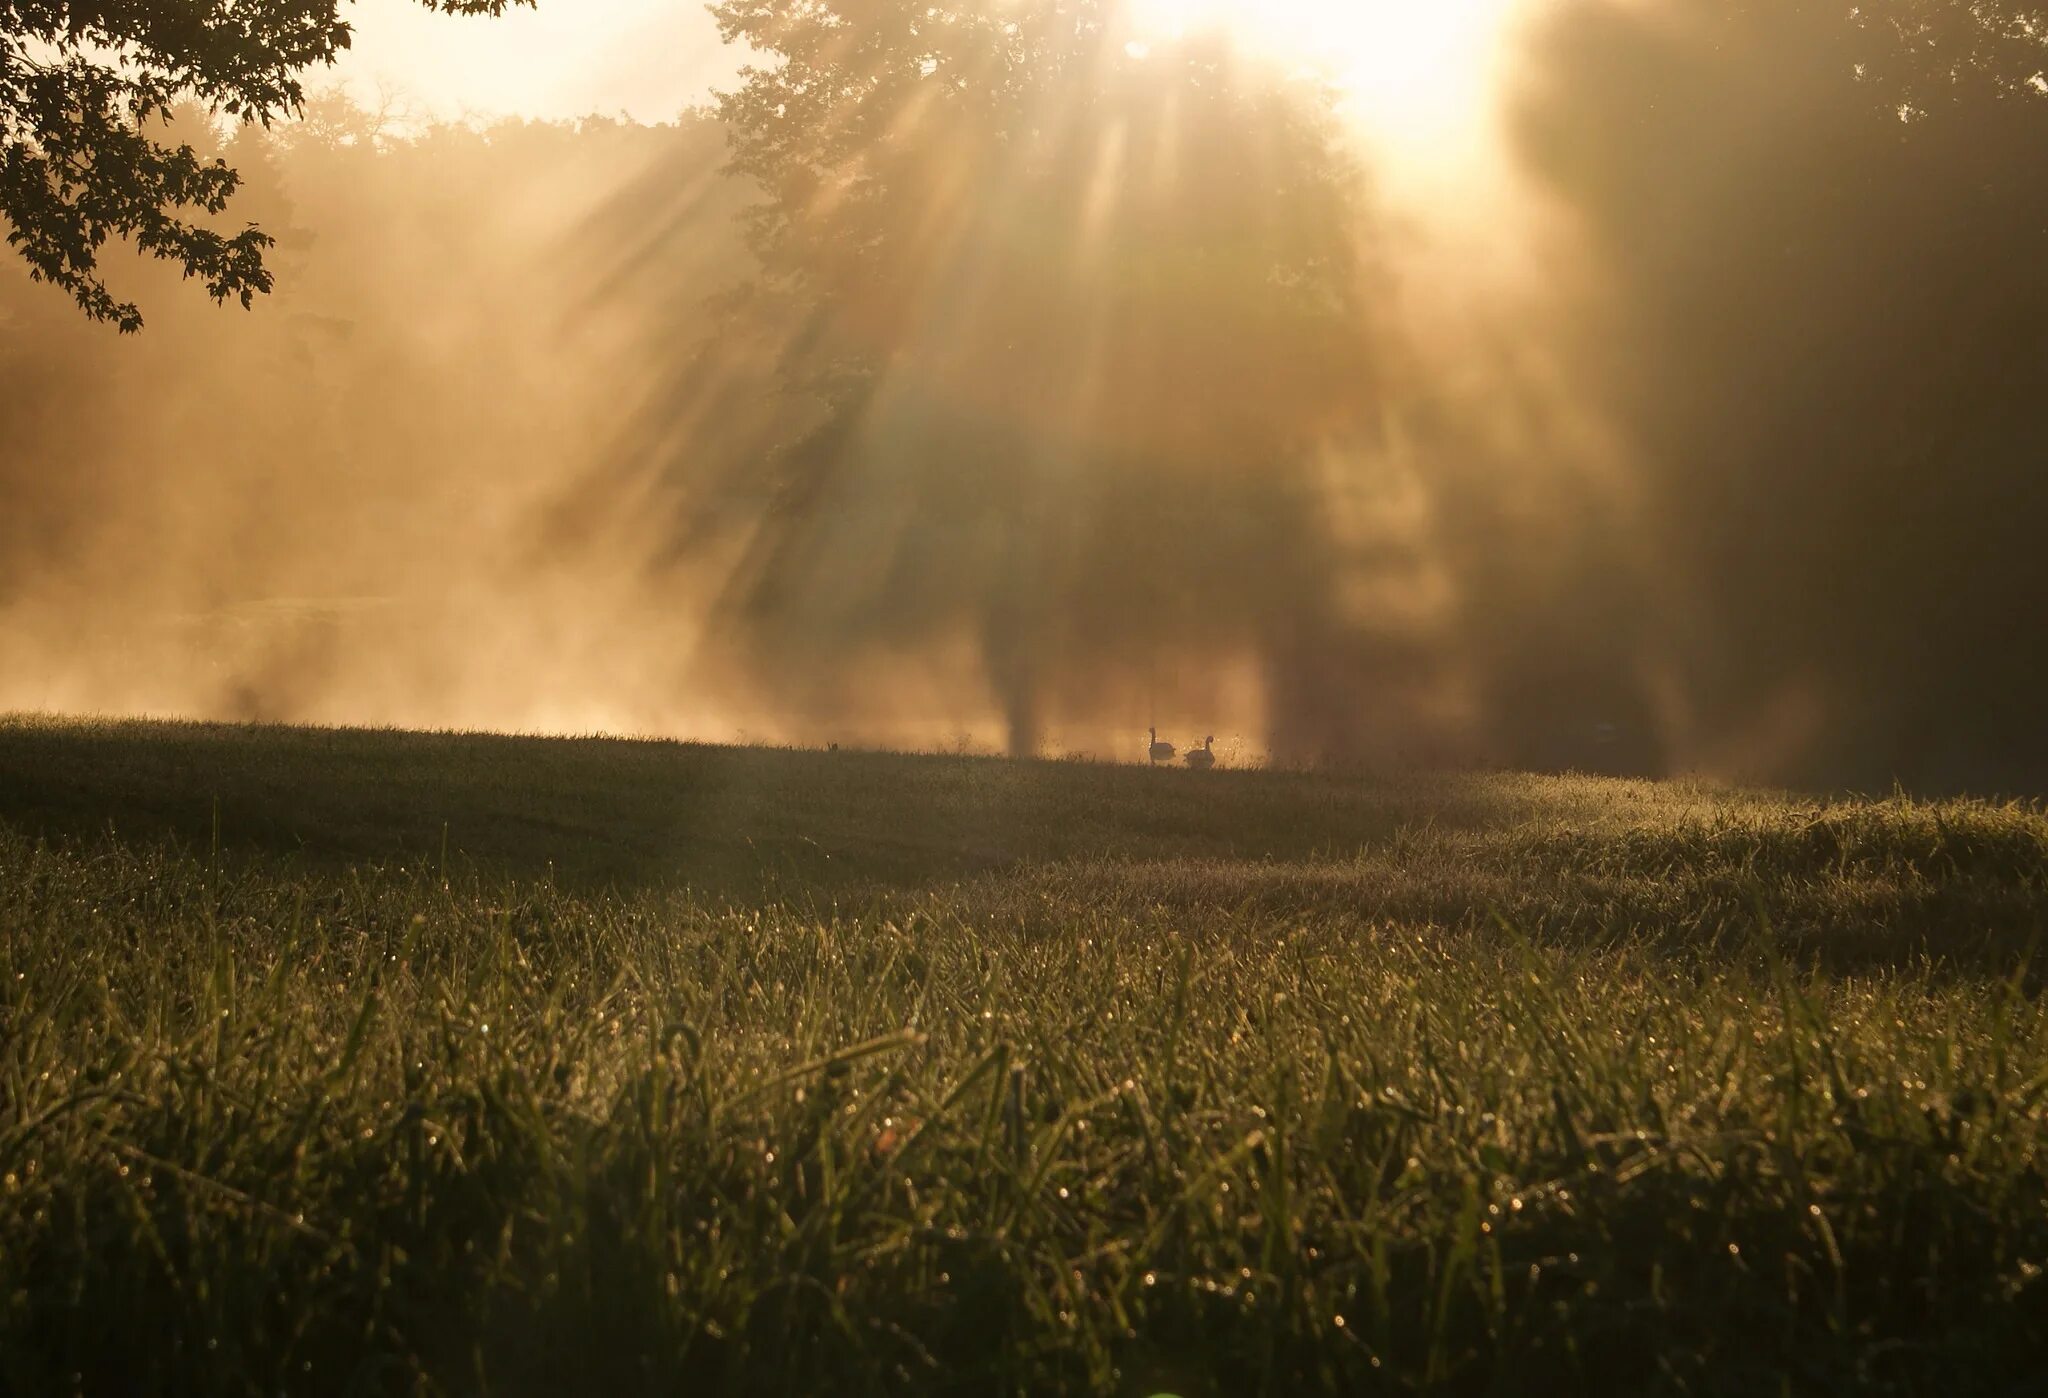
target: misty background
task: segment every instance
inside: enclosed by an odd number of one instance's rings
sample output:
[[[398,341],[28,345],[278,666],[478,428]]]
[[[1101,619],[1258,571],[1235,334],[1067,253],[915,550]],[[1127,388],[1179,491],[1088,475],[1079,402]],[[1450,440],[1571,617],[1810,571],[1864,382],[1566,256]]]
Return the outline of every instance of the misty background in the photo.
[[[277,130],[222,132],[190,114],[185,138],[218,145],[247,180],[229,215],[277,234],[278,289],[248,314],[221,311],[153,262],[113,267],[150,322],[120,338],[0,258],[0,709],[986,749],[1141,760],[1147,728],[1248,761],[1559,766],[1822,785],[2048,791],[2044,326],[2048,326],[2048,61],[2029,6],[1558,0],[1523,15],[1485,158],[1418,180],[1311,81],[1208,39],[1154,45],[1120,32],[1114,6],[1034,27],[989,0],[955,0],[923,25],[832,47],[776,27],[774,5],[728,6],[728,35],[784,62],[719,79],[725,97],[673,120],[437,122],[349,86]]]

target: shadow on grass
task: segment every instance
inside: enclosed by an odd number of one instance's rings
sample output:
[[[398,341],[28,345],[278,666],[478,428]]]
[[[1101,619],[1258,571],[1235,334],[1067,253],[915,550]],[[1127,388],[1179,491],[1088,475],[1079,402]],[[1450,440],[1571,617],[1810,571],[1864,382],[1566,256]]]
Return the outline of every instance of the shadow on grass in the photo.
[[[0,820],[27,835],[69,840],[175,841],[190,850],[296,856],[322,865],[450,859],[488,876],[551,877],[572,888],[684,887],[747,902],[803,892],[814,896],[941,883],[1011,866],[1113,851],[1147,857],[1210,856],[1293,861],[1379,842],[1411,823],[1460,829],[1513,823],[1556,803],[1527,779],[1457,776],[1378,783],[1313,775],[1252,772],[1201,774],[1100,765],[939,756],[721,748],[673,743],[143,722],[87,723],[0,719]]]

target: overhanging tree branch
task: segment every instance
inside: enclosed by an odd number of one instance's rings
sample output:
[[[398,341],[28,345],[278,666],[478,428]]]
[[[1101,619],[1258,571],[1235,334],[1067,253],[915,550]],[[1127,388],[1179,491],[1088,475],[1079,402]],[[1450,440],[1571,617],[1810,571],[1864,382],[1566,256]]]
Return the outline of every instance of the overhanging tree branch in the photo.
[[[225,161],[204,158],[188,144],[169,145],[156,137],[177,103],[195,103],[215,115],[265,125],[301,110],[305,69],[332,63],[350,44],[351,31],[334,0],[0,0],[0,222],[33,276],[67,291],[88,316],[132,333],[143,325],[138,305],[114,297],[99,274],[99,254],[110,239],[126,240],[143,252],[177,264],[219,303],[233,298],[246,307],[273,284],[263,256],[273,240],[255,226],[224,234],[197,221],[223,212],[241,181]],[[451,14],[495,15],[535,0],[418,0],[430,9]]]

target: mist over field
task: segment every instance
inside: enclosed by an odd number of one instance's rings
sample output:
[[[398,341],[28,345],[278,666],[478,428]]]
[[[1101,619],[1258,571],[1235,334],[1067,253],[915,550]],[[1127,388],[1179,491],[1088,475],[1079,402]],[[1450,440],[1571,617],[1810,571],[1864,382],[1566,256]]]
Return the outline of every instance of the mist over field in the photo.
[[[797,53],[674,124],[403,124],[333,99],[271,132],[187,130],[222,147],[247,180],[225,218],[276,234],[277,290],[248,313],[219,309],[155,263],[109,263],[149,324],[121,337],[0,261],[0,708],[1141,756],[1148,726],[1254,761],[1570,766],[1836,786],[2048,790],[2043,726],[2048,298],[2048,104],[2025,8],[1560,0],[1522,12],[1478,157],[1393,149],[1283,62],[1199,34],[1155,44],[1106,28],[1012,32],[963,20],[935,41]]]

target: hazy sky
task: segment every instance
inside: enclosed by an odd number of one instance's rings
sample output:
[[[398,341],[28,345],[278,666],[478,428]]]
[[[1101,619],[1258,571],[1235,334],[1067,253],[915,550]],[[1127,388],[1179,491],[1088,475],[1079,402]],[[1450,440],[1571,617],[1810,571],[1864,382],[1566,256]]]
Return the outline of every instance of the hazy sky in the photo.
[[[356,0],[349,17],[355,28],[354,46],[336,74],[360,100],[374,105],[382,96],[416,104],[438,118],[515,113],[546,118],[626,114],[645,122],[669,119],[732,73],[736,61],[720,46],[714,25],[702,4],[689,0],[546,0],[538,10],[517,9],[496,20],[438,16],[412,0]]]
[[[722,47],[702,0],[546,0],[493,21],[436,15],[413,0],[355,0],[351,15],[356,31],[354,50],[337,71],[353,94],[368,105],[387,98],[414,104],[438,118],[516,114],[548,118],[625,114],[644,121],[666,120],[732,77],[741,60]],[[1164,37],[1194,27],[1221,27],[1252,49],[1319,64],[1348,91],[1348,104],[1365,134],[1410,175],[1453,170],[1461,181],[1488,154],[1492,95],[1501,67],[1501,42],[1511,16],[1532,7],[1532,0],[1129,0],[1139,25]]]

